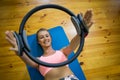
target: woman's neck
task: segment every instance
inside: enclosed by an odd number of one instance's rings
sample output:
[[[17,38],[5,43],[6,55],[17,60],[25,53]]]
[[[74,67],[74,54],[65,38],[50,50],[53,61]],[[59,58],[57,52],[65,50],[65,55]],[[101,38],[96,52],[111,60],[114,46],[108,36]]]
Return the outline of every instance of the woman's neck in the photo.
[[[42,55],[47,56],[48,56],[56,52],[55,51],[51,46],[43,49],[44,50],[44,54]]]

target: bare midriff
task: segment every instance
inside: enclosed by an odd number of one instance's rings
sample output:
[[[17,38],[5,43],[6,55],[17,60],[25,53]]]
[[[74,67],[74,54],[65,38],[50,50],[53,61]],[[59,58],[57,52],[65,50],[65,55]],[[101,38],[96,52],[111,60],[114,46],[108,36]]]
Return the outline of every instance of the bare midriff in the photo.
[[[71,70],[70,71],[69,67],[65,66],[61,67],[54,68],[48,72],[45,76],[45,80],[59,80],[59,79],[69,75],[73,74]]]

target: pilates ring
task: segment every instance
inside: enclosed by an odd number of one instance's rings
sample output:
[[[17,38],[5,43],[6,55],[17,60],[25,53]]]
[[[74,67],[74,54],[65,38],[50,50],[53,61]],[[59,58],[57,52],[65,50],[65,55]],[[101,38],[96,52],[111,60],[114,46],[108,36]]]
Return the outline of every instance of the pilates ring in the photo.
[[[17,41],[19,52],[18,50],[18,55],[20,56],[24,55],[22,54],[23,50],[27,56],[32,60],[38,64],[49,67],[58,67],[63,66],[70,63],[76,59],[78,57],[82,50],[84,45],[84,38],[86,27],[83,23],[81,19],[80,15],[76,16],[69,10],[61,6],[53,4],[46,4],[48,5],[44,5],[38,6],[29,11],[24,17],[20,25],[19,32],[19,33],[18,35],[15,31],[14,34],[15,36]],[[39,10],[45,9],[47,8],[53,8],[61,10],[65,12],[72,17],[71,18],[71,19],[76,29],[78,35],[79,34],[81,37],[80,44],[77,51],[76,52],[72,58],[61,63],[53,63],[55,64],[51,63],[44,62],[42,61],[37,59],[31,55],[30,54],[30,50],[29,46],[27,42],[26,33],[24,31],[24,26],[26,22],[31,15]]]

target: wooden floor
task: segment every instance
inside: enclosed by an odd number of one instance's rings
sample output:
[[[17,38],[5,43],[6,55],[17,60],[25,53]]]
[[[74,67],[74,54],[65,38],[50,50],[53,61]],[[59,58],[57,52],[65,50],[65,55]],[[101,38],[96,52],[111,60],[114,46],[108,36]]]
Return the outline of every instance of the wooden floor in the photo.
[[[83,51],[79,57],[78,58],[80,62],[82,62],[81,66],[87,79],[88,80],[120,80],[120,0],[0,0],[0,51],[0,80],[30,80],[27,70],[24,63],[18,58],[20,57],[16,56],[14,52],[8,50],[10,46],[5,39],[5,34],[4,34],[6,30],[13,30],[18,32],[21,21],[25,14],[30,10],[35,7],[39,5],[48,4],[48,3],[57,4],[65,7],[77,14],[80,12],[86,13],[84,12],[88,9],[93,9],[95,23],[90,30],[90,32],[87,38],[86,37],[85,45]],[[68,15],[63,12],[53,9],[45,9],[47,10],[40,11],[35,13],[27,22],[25,26],[26,31],[27,29],[28,35],[34,33],[38,29],[42,27],[50,28],[59,25],[63,26],[67,35],[70,41],[72,38],[76,33]]]

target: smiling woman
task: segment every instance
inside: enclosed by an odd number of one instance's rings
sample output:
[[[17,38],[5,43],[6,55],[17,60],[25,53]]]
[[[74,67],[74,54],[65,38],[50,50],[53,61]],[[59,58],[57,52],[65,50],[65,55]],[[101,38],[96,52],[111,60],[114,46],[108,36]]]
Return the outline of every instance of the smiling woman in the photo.
[[[18,35],[15,31],[14,33],[14,37],[15,36],[18,48],[18,55],[22,56],[24,54],[21,52],[25,52],[28,57],[35,62],[41,65],[47,66],[50,67],[56,67],[63,66],[69,63],[70,63],[77,58],[82,50],[82,49],[84,45],[84,37],[86,37],[89,31],[89,29],[92,25],[93,24],[92,17],[92,10],[90,10],[86,11],[84,18],[82,14],[83,13],[81,13],[76,16],[69,10],[68,9],[58,5],[52,4],[46,4],[48,5],[44,5],[38,6],[29,11],[24,17],[20,25],[19,32],[19,33]],[[68,60],[61,63],[52,64],[43,62],[35,58],[30,55],[29,54],[30,50],[27,42],[25,31],[23,30],[24,28],[24,26],[26,22],[32,14],[33,14],[37,11],[40,10],[45,9],[47,8],[54,8],[65,12],[71,16],[71,20],[74,25],[75,29],[76,27],[77,35],[82,37],[80,38],[82,39],[76,39],[82,44],[80,44],[76,53],[75,56]],[[72,46],[75,46],[73,50],[72,48],[73,51],[76,47],[75,45],[76,43],[72,43],[71,47]],[[71,41],[73,42],[73,40]]]
[[[68,66],[65,66],[65,64],[67,64],[73,61],[79,55],[82,50],[84,43],[84,35],[86,38],[86,34],[88,34],[89,29],[92,25],[93,23],[92,16],[92,10],[88,10],[86,11],[84,17],[81,12],[77,17],[70,11],[65,8],[61,7],[62,6],[53,5],[49,4],[51,5],[47,5],[39,6],[33,9],[24,17],[20,26],[20,29],[19,36],[16,32],[14,36],[12,31],[6,31],[6,38],[8,41],[13,47],[10,49],[16,52],[16,54],[20,55],[19,57],[27,64],[28,64],[33,67],[39,70],[40,70],[41,74],[44,76],[45,80],[50,80],[48,79],[55,80],[60,80],[58,79],[66,80],[66,78],[70,79],[77,80],[81,79],[81,77],[79,78],[74,75]],[[26,42],[26,38],[25,40],[24,37],[24,33],[22,33],[23,27],[27,20],[30,16],[34,12],[40,9],[44,9],[45,8],[55,8],[60,9],[66,12],[71,15],[71,19],[77,31],[77,35],[70,41],[70,44],[56,51],[53,48],[51,42],[51,37],[48,31],[44,29],[40,29],[37,33],[38,44],[40,44],[43,50],[43,55],[37,58],[40,60],[47,61],[48,63],[43,63],[39,61],[39,62],[36,60],[38,59],[33,59],[32,57],[28,55],[29,53],[25,50],[27,50],[25,45],[25,48],[24,46]],[[71,53],[76,49],[79,44],[78,52],[77,50],[77,52],[73,58],[68,60],[67,58],[69,55]],[[57,73],[53,73],[56,72],[60,74],[56,76],[54,76]],[[50,65],[50,63],[58,63],[56,64],[57,65],[53,64]],[[67,69],[63,70],[66,72],[64,72],[60,72],[65,68]],[[21,42],[22,39],[25,42]],[[50,68],[52,67],[58,67],[56,68]],[[63,61],[67,60],[68,61],[64,62]],[[63,62],[61,64],[58,62]],[[55,57],[58,57],[56,60]],[[62,65],[64,67],[62,68],[61,68]],[[39,63],[38,65],[37,62]],[[23,37],[21,37],[22,35]],[[46,57],[47,55],[47,59]],[[51,76],[52,74],[53,76]],[[85,80],[84,78],[83,80]],[[68,77],[69,76],[71,77]]]

